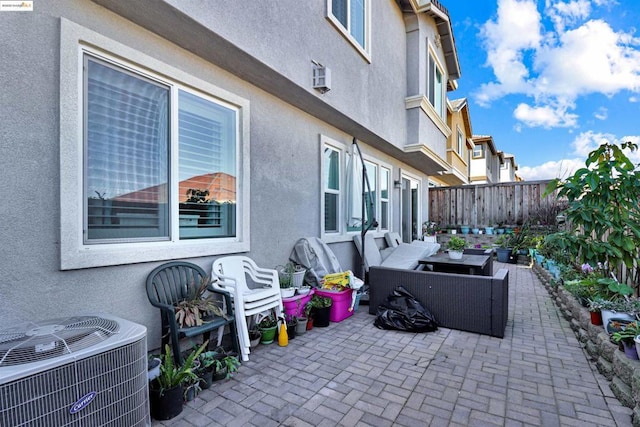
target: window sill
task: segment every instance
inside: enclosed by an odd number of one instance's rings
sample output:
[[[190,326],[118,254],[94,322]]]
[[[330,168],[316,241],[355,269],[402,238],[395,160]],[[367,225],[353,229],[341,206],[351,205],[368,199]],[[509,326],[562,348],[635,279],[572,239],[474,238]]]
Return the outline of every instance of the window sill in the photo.
[[[144,262],[165,261],[175,259],[191,258],[245,252],[250,250],[250,243],[229,239],[225,241],[204,239],[200,241],[158,242],[129,243],[102,245],[80,245],[74,249],[63,251],[61,257],[60,270],[68,270],[140,263]]]
[[[368,63],[372,63],[370,52],[361,46],[357,40],[351,35],[337,19],[331,15],[327,16],[327,18],[333,25],[342,35],[356,50]],[[368,35],[366,35],[367,41],[366,43],[368,44]]]

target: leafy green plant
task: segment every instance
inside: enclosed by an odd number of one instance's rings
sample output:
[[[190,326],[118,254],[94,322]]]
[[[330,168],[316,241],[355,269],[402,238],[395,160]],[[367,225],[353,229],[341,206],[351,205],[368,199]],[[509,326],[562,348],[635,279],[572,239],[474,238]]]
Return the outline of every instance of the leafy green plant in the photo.
[[[622,330],[617,332],[613,333],[612,340],[617,343],[621,341],[625,341],[628,343],[632,343],[635,337],[640,334],[640,326],[637,321],[635,321],[622,326]]]
[[[447,248],[451,251],[462,251],[467,247],[467,243],[466,240],[456,235],[452,235],[452,236],[447,244]]]
[[[200,347],[190,353],[181,366],[176,365],[169,344],[165,345],[165,352],[161,357],[162,362],[160,366],[160,374],[156,379],[160,394],[163,395],[164,391],[175,387],[193,382],[199,379],[195,371],[196,366],[194,362],[208,345],[208,341],[205,341]]]
[[[266,329],[271,328],[277,326],[277,321],[273,315],[266,315],[268,316],[263,317],[258,324],[258,329]]]
[[[629,141],[619,145],[606,143],[589,153],[584,168],[580,168],[570,177],[563,181],[555,179],[548,184],[545,195],[558,190],[557,197],[568,201],[568,206],[564,213],[566,217],[568,230],[564,234],[564,241],[567,248],[581,262],[595,263],[599,261],[616,274],[622,264],[634,272],[628,280],[638,283],[638,269],[633,264],[640,254],[640,207],[638,203],[640,196],[640,172],[622,150],[637,151],[637,145]]]
[[[210,282],[210,277],[203,277],[200,282],[199,286],[194,286],[190,287],[187,296],[175,305],[176,321],[181,328],[186,327],[199,326],[203,324],[203,316],[209,313],[222,317],[227,318],[227,316],[219,306],[220,303],[214,299],[212,295],[206,295]]]
[[[312,310],[322,308],[331,307],[333,302],[331,298],[318,295],[314,294],[309,301],[305,306],[305,314],[308,318]]]

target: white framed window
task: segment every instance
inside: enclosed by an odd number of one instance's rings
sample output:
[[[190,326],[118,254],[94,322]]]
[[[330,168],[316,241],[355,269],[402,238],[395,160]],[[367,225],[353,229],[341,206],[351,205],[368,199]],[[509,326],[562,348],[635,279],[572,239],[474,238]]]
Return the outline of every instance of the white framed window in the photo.
[[[324,233],[331,234],[341,233],[340,221],[342,209],[342,173],[343,169],[344,147],[339,145],[332,145],[328,143],[324,143],[322,156],[323,186],[323,219],[324,217],[323,229]]]
[[[248,144],[249,102],[237,96],[71,22],[63,20],[61,36],[61,66],[70,71],[61,76],[61,162],[61,269],[71,269],[221,254],[249,250],[249,205]]]
[[[334,25],[365,58],[370,62],[370,0],[327,0],[327,17]]]
[[[462,156],[464,144],[464,137],[462,132],[459,127],[458,129],[457,127],[457,153],[461,156]]]
[[[476,144],[474,147],[472,155],[473,158],[476,159],[484,158],[484,146],[481,144]]]
[[[445,97],[444,73],[443,70],[432,51],[429,48],[427,56],[428,57],[427,70],[427,99],[438,115],[441,119],[446,120],[445,111],[445,105],[444,101]]]
[[[387,167],[381,166],[380,169],[380,201],[379,218],[378,220],[380,229],[386,231],[390,230],[390,222],[391,178],[391,169]]]
[[[362,164],[358,155],[352,156],[351,147],[325,136],[321,135],[322,200],[321,204],[322,214],[322,239],[329,242],[334,242],[350,240],[354,234],[361,230],[362,222]],[[372,231],[388,230],[390,225],[391,183],[391,168],[371,156],[363,156],[369,182],[370,189],[365,190],[365,221],[369,221],[374,217],[378,222],[378,227]],[[354,161],[355,165],[350,164]]]

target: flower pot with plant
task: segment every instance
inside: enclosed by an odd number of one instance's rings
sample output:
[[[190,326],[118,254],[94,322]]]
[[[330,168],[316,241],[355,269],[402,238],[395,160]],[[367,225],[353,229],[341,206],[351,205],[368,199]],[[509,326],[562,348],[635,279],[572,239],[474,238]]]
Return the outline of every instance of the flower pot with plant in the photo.
[[[208,315],[212,314],[218,316],[226,318],[226,315],[219,306],[220,302],[215,300],[208,292],[208,287],[210,284],[210,277],[204,277],[200,282],[199,286],[190,288],[189,293],[185,298],[175,305],[176,320],[180,328],[197,326],[201,326]]]
[[[321,327],[325,327],[329,326],[330,320],[330,312],[333,301],[331,298],[318,295],[314,294],[311,299],[307,304],[305,308],[313,319],[313,326]]]
[[[462,259],[463,252],[467,245],[466,241],[462,238],[454,235],[450,239],[447,245],[449,257],[452,259]]]
[[[280,288],[281,296],[283,298],[289,298],[295,295],[296,289],[294,286],[294,274],[296,271],[296,266],[293,262],[289,262],[284,266],[279,266],[275,268],[278,272]],[[304,274],[304,270],[302,273]]]
[[[624,350],[626,356],[631,359],[635,360],[639,359],[635,344],[635,339],[640,333],[640,326],[636,320],[627,324],[623,326],[621,331],[616,332],[612,334],[612,340],[616,343],[622,343]]]
[[[176,365],[169,345],[165,345],[165,352],[161,357],[160,373],[156,379],[151,382],[150,387],[150,392],[151,414],[155,420],[167,420],[176,416],[182,412],[183,396],[183,386],[191,384],[199,379],[195,371],[195,361],[206,347],[208,343],[208,340],[197,349],[192,351],[181,366]]]
[[[261,319],[258,323],[258,329],[261,334],[261,344],[271,344],[275,339],[276,334],[277,330],[277,322],[275,318],[271,313]]]

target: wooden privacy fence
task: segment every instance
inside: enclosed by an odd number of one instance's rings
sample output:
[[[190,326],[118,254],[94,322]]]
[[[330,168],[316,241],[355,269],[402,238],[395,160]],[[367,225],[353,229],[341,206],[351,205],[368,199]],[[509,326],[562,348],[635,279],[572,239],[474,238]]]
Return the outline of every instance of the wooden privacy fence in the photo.
[[[543,197],[548,180],[544,181],[517,182],[458,186],[452,187],[433,187],[429,189],[429,220],[437,223],[439,227],[467,225],[479,227],[501,225],[520,225],[525,223],[545,225],[555,225],[557,216],[567,205],[556,199],[556,192]]]

